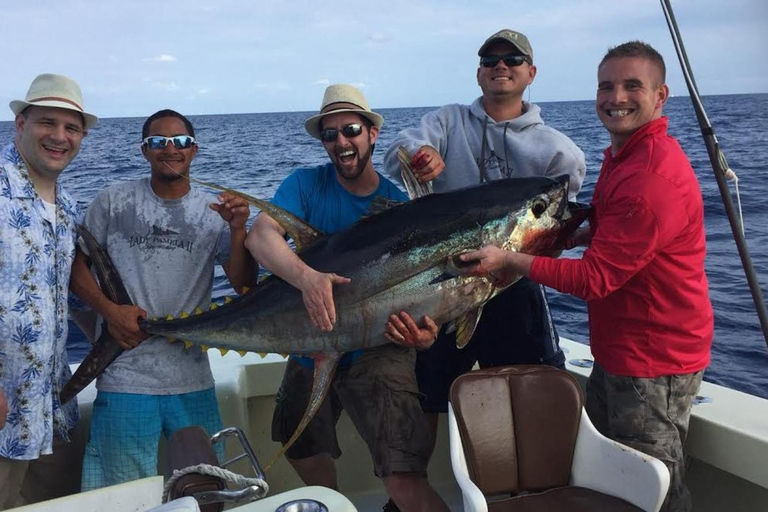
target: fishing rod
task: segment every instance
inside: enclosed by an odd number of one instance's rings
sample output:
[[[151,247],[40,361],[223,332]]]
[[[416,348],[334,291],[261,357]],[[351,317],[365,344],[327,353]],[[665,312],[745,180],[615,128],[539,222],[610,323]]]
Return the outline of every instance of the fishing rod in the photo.
[[[679,30],[675,19],[670,0],[660,0],[678,57],[680,62],[684,77],[702,133],[709,157],[738,250],[755,305],[765,339],[768,346],[768,315],[756,273],[747,247],[742,224],[736,214],[729,187],[726,181],[728,175],[733,173],[728,166],[725,156],[721,149],[713,128],[707,116],[700,98]]]

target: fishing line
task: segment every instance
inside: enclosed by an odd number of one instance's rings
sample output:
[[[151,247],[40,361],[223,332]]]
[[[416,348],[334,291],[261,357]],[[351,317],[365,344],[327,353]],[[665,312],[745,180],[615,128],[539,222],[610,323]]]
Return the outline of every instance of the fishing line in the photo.
[[[738,191],[738,180],[735,174],[728,165],[724,154],[721,149],[713,128],[704,110],[683,43],[672,9],[671,0],[660,0],[676,52],[680,62],[683,74],[701,130],[720,193],[752,295],[765,340],[768,346],[768,314],[754,267],[746,244],[740,198]],[[737,218],[727,179],[732,179],[736,181],[737,198],[739,199],[739,217]]]

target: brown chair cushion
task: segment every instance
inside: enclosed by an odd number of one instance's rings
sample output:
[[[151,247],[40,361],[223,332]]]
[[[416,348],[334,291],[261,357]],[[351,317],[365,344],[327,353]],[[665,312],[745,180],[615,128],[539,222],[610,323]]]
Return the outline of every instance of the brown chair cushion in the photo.
[[[479,370],[462,375],[452,385],[450,399],[455,411],[471,477],[485,495],[514,494],[523,491],[536,492],[568,485],[583,401],[581,389],[575,379],[566,372],[551,367],[536,365],[519,365]]]
[[[166,479],[171,476],[174,470],[178,470],[204,463],[214,466],[218,466],[218,461],[208,436],[204,429],[198,426],[193,426],[179,429],[171,435],[166,447]],[[170,499],[174,499],[206,492],[226,490],[226,485],[223,479],[214,476],[197,473],[188,473],[178,479],[170,490],[169,495]],[[225,503],[200,503],[201,512],[222,512]]]
[[[549,490],[541,493],[515,497],[493,502],[489,502],[488,507],[489,512],[637,512],[643,510],[621,499],[589,489],[580,487],[564,487]]]

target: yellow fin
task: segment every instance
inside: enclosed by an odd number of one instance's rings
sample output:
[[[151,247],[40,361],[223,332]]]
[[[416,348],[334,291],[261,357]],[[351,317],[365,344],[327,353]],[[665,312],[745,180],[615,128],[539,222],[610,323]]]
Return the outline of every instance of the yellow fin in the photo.
[[[262,359],[266,357],[267,355],[267,353],[265,352],[258,352],[258,354]]]
[[[477,308],[466,313],[463,316],[456,319],[456,346],[460,349],[464,347],[471,340],[482,313],[483,307],[482,305]]]
[[[190,315],[186,312],[182,312],[180,316],[180,318],[188,318]]]
[[[225,354],[229,352],[229,349],[223,348],[218,348],[219,351],[222,356],[227,355]]]
[[[210,347],[205,345],[200,345],[200,346],[202,350],[202,351],[207,352]]]
[[[203,310],[201,308],[197,307],[196,309],[195,307],[194,314],[197,315],[202,314],[203,312]]]
[[[169,314],[169,315],[164,319],[169,321],[174,320],[174,317],[173,316]]]
[[[177,341],[177,339],[172,337],[167,337],[169,343],[173,343]]]
[[[249,351],[244,350],[241,350],[236,352],[241,355],[239,356],[244,357],[247,353]]]
[[[227,304],[233,301],[232,297],[226,296],[224,300],[225,304]]]
[[[214,310],[218,308],[219,306],[215,303],[211,303],[210,308],[208,309],[213,310]]]
[[[245,286],[243,287],[242,288],[242,294],[243,294],[247,293],[250,289],[250,287]]]
[[[193,346],[193,343],[190,341],[184,341],[185,349],[188,349]]]

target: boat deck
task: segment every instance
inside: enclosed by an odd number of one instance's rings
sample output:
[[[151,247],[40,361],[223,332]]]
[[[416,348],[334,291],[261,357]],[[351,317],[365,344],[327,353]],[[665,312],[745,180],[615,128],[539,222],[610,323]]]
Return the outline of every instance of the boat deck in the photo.
[[[704,382],[699,393],[710,400],[693,407],[689,436],[685,449],[688,456],[687,479],[696,512],[745,512],[768,511],[768,400]],[[280,384],[285,364],[283,357],[270,355],[263,359],[253,353],[241,358],[233,352],[221,357],[216,351],[209,351],[224,426],[239,426],[246,434],[261,463],[265,465],[281,446],[271,440],[271,423],[275,394]],[[382,483],[374,475],[367,448],[344,413],[338,425],[339,441],[343,454],[337,462],[339,489],[360,512],[380,512],[387,499]],[[142,485],[162,488],[162,478],[156,478],[154,483],[134,482],[105,489],[103,498],[86,493],[18,509],[25,512],[69,512],[124,511],[139,512],[151,507],[117,508],[118,496],[139,496],[141,503],[159,502],[158,495],[147,501],[141,492],[157,495],[157,491],[139,491]],[[461,495],[452,473],[449,456],[446,415],[441,415],[435,452],[428,469],[431,482],[455,512],[463,510]],[[268,496],[279,500],[278,494],[302,488],[303,484],[286,460],[281,458],[267,474],[270,491]],[[567,368],[583,384],[591,370],[572,363],[591,359],[589,347],[569,340],[562,340],[561,344],[567,352]],[[93,384],[78,396],[84,423],[90,420],[91,405],[96,393]],[[242,460],[229,469],[249,476],[248,469]],[[239,454],[233,442],[226,450],[229,457]],[[262,507],[246,506],[242,512],[262,512]]]

